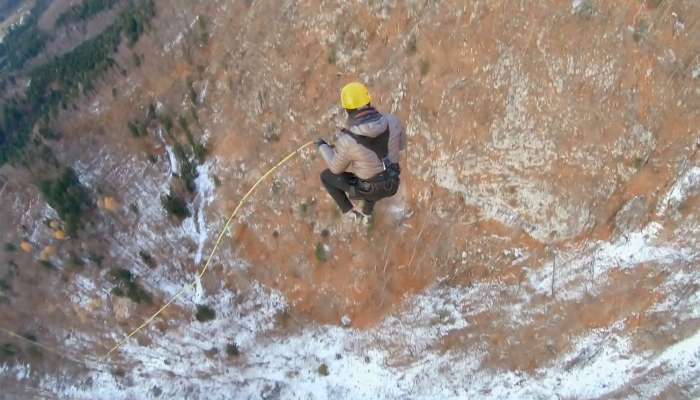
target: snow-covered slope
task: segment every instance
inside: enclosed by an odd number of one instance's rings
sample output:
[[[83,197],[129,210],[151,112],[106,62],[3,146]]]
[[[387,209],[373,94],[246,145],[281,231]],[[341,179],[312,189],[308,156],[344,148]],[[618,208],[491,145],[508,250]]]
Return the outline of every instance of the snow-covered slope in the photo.
[[[129,71],[108,75],[98,88],[56,119],[64,139],[53,144],[61,161],[74,169],[101,206],[90,213],[89,234],[58,241],[50,222],[58,218],[20,170],[0,170],[1,238],[9,243],[28,241],[31,251],[3,252],[0,278],[12,283],[0,308],[0,327],[35,337],[41,344],[87,364],[83,365],[0,334],[0,345],[15,344],[19,354],[0,354],[0,398],[139,399],[700,399],[700,89],[697,27],[700,5],[693,1],[620,3],[613,1],[470,2],[216,1],[175,0],[160,5],[151,32],[132,49],[122,49],[116,60]],[[406,125],[410,145],[403,161],[402,192],[379,204],[375,225],[361,227],[339,217],[317,181],[323,163],[313,149],[305,150],[266,182],[240,212],[203,280],[196,277],[228,215],[252,183],[283,156],[314,137],[330,137],[344,117],[337,104],[337,88],[353,78],[367,81],[379,109],[396,113]],[[197,162],[191,192],[183,189],[177,143],[187,143],[180,118],[207,148],[206,158]],[[110,270],[127,268],[154,303],[140,304],[114,294]],[[107,358],[108,350],[184,287],[186,291],[164,313]],[[183,192],[191,215],[179,221],[165,213],[161,198],[174,188]],[[157,112],[144,138],[131,138],[125,122],[143,118]],[[215,311],[213,320],[201,322],[194,317],[202,304]],[[174,131],[166,131],[163,115],[173,116]],[[50,259],[52,271],[39,267],[42,258]],[[87,265],[75,269],[76,254]]]

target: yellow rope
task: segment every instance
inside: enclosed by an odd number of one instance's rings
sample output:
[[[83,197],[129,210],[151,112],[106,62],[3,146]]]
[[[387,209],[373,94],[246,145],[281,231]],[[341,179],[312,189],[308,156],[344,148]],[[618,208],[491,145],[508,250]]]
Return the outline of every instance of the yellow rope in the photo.
[[[298,154],[300,151],[314,143],[312,140],[288,155],[274,166],[258,179],[255,183],[242,198],[230,216],[219,234],[214,246],[207,259],[204,266],[198,276],[199,281],[208,270],[210,263],[232,221],[240,209],[248,198],[263,181],[280,167]],[[105,358],[109,356],[120,347],[129,339],[153,321],[157,317],[180,296],[186,291],[187,285],[179,291],[155,313],[137,328],[119,342],[105,354]],[[196,286],[197,281],[194,281],[191,286]]]
[[[79,360],[68,355],[62,352],[47,346],[35,341],[29,339],[10,330],[0,327],[0,331],[3,332],[9,336],[30,344],[34,346],[38,347],[48,352],[70,361],[79,364],[83,365],[89,369],[93,369],[87,362]]]

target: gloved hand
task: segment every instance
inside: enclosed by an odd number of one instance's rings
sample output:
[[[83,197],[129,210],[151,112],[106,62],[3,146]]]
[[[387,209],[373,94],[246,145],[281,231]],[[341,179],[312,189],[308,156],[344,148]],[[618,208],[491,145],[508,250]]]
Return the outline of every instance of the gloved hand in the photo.
[[[321,138],[319,139],[315,142],[315,143],[317,147],[319,147],[324,144],[327,145],[329,144],[323,139]]]

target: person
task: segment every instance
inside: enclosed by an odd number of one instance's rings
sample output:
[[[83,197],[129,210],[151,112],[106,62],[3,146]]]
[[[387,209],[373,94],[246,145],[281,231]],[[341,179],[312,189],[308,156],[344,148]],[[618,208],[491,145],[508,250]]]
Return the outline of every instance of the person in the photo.
[[[372,215],[376,201],[395,195],[400,185],[400,152],[405,149],[406,141],[404,127],[395,115],[379,113],[372,105],[369,91],[363,83],[353,82],[344,86],[341,91],[341,103],[347,114],[346,126],[336,133],[337,139],[334,145],[320,138],[316,143],[320,152],[328,167],[321,174],[320,178],[323,185],[344,215],[352,212],[354,216],[365,219]],[[361,206],[356,205],[350,200],[358,200]]]

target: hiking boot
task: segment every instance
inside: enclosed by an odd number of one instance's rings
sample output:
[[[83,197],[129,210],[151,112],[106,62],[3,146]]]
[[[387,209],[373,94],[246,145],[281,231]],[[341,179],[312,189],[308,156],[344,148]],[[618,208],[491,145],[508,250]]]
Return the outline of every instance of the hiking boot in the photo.
[[[364,225],[369,225],[373,218],[371,214],[365,214],[364,212],[357,210],[353,209],[351,212],[356,216],[356,220]]]
[[[366,216],[370,216],[373,214],[373,210],[375,205],[375,201],[364,200],[360,203],[362,204],[361,211],[361,213]]]
[[[345,223],[352,224],[356,224],[362,218],[360,213],[356,212],[353,208],[353,210],[347,212],[342,215],[342,221]]]
[[[344,214],[343,215],[343,222],[350,224],[362,224],[367,225],[372,217],[364,214],[356,209],[352,209],[352,210]]]

